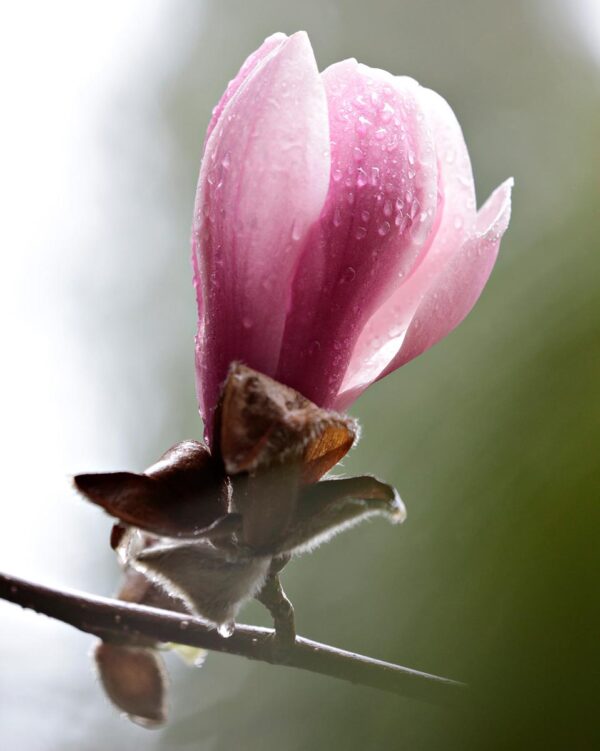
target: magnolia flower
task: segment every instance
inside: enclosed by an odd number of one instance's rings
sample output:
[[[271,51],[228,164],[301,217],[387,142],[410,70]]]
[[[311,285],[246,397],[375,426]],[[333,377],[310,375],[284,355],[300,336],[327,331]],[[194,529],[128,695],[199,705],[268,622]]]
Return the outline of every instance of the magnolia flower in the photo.
[[[215,406],[231,363],[237,360],[295,389],[321,407],[344,410],[371,384],[419,355],[452,331],[472,309],[492,271],[502,236],[509,223],[512,180],[506,180],[477,212],[471,165],[459,123],[445,99],[410,78],[367,67],[351,59],[334,64],[320,74],[306,33],[275,34],[251,55],[228,86],[209,123],[197,191],[192,236],[193,264],[199,316],[196,363],[200,407],[210,440]]]
[[[199,314],[196,360],[200,406],[210,447],[196,441],[180,441],[143,473],[123,472],[77,475],[74,480],[79,492],[117,519],[110,538],[126,575],[119,598],[201,616],[229,637],[242,604],[255,597],[267,607],[274,618],[277,648],[289,649],[295,638],[292,609],[277,576],[290,557],[309,551],[344,530],[376,515],[402,523],[406,512],[395,488],[373,477],[326,478],[356,440],[359,425],[343,412],[366,387],[425,351],[456,327],[473,307],[489,276],[510,217],[511,179],[500,186],[477,213],[472,170],[460,127],[446,101],[413,80],[344,60],[319,74],[307,35],[302,32],[289,36],[274,34],[246,61],[216,107],[208,127],[198,187],[192,237],[194,278]],[[110,699],[136,721],[153,725],[165,721],[165,672],[155,641],[131,633],[117,641],[99,641],[94,653],[102,683]]]

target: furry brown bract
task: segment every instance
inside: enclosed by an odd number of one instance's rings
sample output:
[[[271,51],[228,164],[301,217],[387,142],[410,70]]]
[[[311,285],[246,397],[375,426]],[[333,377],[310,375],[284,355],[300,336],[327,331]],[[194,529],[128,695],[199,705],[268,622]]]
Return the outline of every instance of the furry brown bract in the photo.
[[[256,596],[272,613],[282,645],[294,640],[293,611],[279,583],[278,574],[291,556],[310,551],[337,533],[376,514],[395,522],[404,521],[405,509],[395,489],[371,476],[336,479],[320,479],[353,447],[359,432],[358,423],[348,416],[319,408],[299,393],[237,362],[231,366],[215,416],[213,453],[202,443],[187,440],[172,447],[143,474],[124,472],[78,475],[73,481],[82,494],[118,520],[110,539],[125,570],[125,592],[134,592],[132,601],[148,604],[148,598],[162,596],[161,608],[195,613],[213,624],[223,636],[230,634],[243,603]],[[142,717],[144,693],[138,705],[130,670],[119,668],[118,655],[126,662],[143,664],[140,690],[164,684],[155,645],[130,644],[99,647],[96,655],[106,692],[114,702],[132,716]],[[155,711],[146,713],[148,721],[156,722],[164,714],[162,693],[155,692]]]

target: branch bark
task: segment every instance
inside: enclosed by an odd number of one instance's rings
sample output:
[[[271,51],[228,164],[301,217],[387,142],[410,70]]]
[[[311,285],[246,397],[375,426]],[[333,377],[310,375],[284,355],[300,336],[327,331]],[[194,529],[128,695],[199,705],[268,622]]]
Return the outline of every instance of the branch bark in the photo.
[[[239,624],[230,638],[222,637],[202,619],[70,590],[56,589],[4,574],[0,574],[0,598],[66,623],[80,630],[102,638],[116,633],[148,636],[162,642],[173,642],[241,656],[254,660],[301,669],[431,703],[445,705],[456,705],[465,700],[466,684],[337,648],[299,637],[284,651],[275,639],[273,630]]]

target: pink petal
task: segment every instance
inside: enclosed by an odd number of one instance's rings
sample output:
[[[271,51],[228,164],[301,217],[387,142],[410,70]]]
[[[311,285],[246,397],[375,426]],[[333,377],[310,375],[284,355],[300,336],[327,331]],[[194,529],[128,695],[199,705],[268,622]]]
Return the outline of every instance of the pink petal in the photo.
[[[213,131],[226,105],[242,85],[258,67],[274,50],[278,49],[287,38],[285,34],[278,32],[266,38],[262,45],[249,56],[244,63],[235,77],[229,83],[223,95],[213,111],[207,130],[205,140],[205,145]]]
[[[248,57],[241,67],[238,73],[229,83],[224,93],[212,112],[205,138],[205,146],[226,105],[244,83],[257,69],[264,60],[277,50],[288,37],[284,34],[278,32],[266,38],[262,45]],[[197,228],[196,213],[192,239],[192,253],[193,281],[196,295],[198,315],[198,320],[203,326],[204,311],[200,273],[198,262],[199,250],[194,246]],[[196,349],[198,350],[202,338],[201,331],[196,338]],[[200,387],[197,380],[197,390],[200,394]]]
[[[450,255],[461,247],[465,239],[473,230],[476,218],[475,205],[475,190],[470,160],[461,128],[451,108],[445,100],[432,90],[420,88],[418,92],[421,103],[433,130],[438,167],[439,223],[420,264],[403,284],[399,284],[367,323],[356,344],[341,390],[349,393],[337,400],[336,404],[348,405],[370,384],[393,369],[390,364],[400,348],[407,328],[421,298]]]
[[[464,319],[474,306],[488,280],[496,260],[501,239],[509,224],[511,209],[511,191],[514,181],[510,178],[497,188],[478,213],[475,234],[466,240],[458,253],[453,255],[430,287],[417,309],[408,329],[400,351],[393,364],[393,368],[399,367],[422,353],[446,336]]]
[[[399,350],[386,367],[380,377],[405,364],[424,352],[443,338],[461,323],[474,306],[488,280],[496,260],[501,239],[510,221],[512,177],[495,190],[478,214],[473,234],[466,239],[458,251],[450,256],[423,296],[411,320]],[[340,409],[352,402],[365,389],[363,385],[349,388],[340,395],[336,408]]]
[[[206,146],[199,179],[192,244],[202,288],[204,311],[200,313],[197,364],[200,405],[208,433],[220,386],[232,361],[237,359],[268,375],[273,375],[278,361],[292,277],[309,227],[317,220],[325,199],[330,170],[328,121],[325,94],[308,37],[302,32],[289,37],[245,80],[225,105]]]
[[[369,317],[394,286],[418,264],[435,221],[437,204],[437,169],[431,131],[422,111],[416,82],[358,64],[353,59],[331,66],[322,75],[327,94],[332,148],[332,171],[327,200],[319,221],[310,236],[296,276],[277,377],[320,405],[328,406],[335,399],[357,338]]]

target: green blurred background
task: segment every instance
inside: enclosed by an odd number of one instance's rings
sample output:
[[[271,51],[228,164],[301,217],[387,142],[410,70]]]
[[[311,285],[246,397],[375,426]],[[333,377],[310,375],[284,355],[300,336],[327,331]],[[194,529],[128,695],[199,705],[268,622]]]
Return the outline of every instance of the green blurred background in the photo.
[[[476,175],[479,203],[505,178],[514,174],[513,216],[494,274],[472,316],[444,342],[368,391],[352,409],[363,425],[362,441],[343,464],[345,474],[373,473],[397,485],[409,511],[405,526],[392,528],[380,521],[355,529],[287,567],[283,581],[295,606],[301,635],[471,683],[474,702],[465,712],[449,711],[311,675],[211,653],[202,670],[190,670],[171,660],[172,706],[170,725],[152,733],[128,724],[105,700],[87,661],[91,639],[67,627],[0,602],[0,747],[14,751],[192,750],[465,749],[597,749],[597,607],[600,314],[600,14],[595,0],[451,0],[303,0],[166,0],[149,3],[67,4],[65,12],[38,17],[33,3],[1,33],[15,39],[8,77],[25,69],[23,83],[15,87],[8,124],[22,140],[7,139],[21,181],[3,186],[10,201],[14,241],[5,245],[3,440],[5,486],[0,544],[1,570],[110,595],[118,572],[107,543],[110,520],[74,497],[67,475],[80,471],[144,468],[177,439],[201,436],[193,385],[194,302],[188,256],[189,226],[203,136],[212,106],[247,54],[273,31],[308,30],[321,69],[346,56],[414,78],[445,95],[462,123]],[[249,605],[242,620],[267,624],[260,607]],[[62,118],[75,126],[57,153]]]

